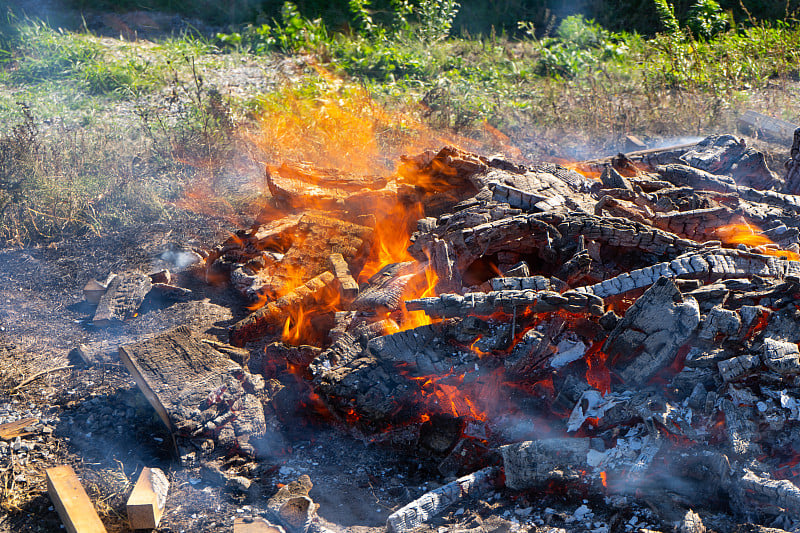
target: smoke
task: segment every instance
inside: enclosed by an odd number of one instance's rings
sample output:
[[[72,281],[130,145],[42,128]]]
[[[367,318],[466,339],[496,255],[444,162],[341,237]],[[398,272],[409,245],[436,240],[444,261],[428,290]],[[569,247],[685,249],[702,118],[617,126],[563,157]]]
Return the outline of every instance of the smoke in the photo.
[[[169,250],[164,252],[160,255],[160,259],[172,265],[177,269],[183,269],[193,264],[199,263],[202,259],[197,253],[179,250]]]

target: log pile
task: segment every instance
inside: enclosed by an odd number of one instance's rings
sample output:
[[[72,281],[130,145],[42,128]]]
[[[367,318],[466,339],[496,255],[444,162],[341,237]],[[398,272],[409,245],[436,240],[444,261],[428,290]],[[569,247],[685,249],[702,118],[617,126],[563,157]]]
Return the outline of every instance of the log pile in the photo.
[[[718,135],[671,151],[647,152],[580,164],[576,169],[597,171],[599,180],[551,163],[527,166],[447,148],[403,159],[397,174],[375,178],[290,163],[268,169],[267,182],[281,216],[237,234],[211,252],[204,266],[208,280],[224,277],[257,309],[230,328],[228,342],[251,355],[238,357],[241,365],[182,331],[121,348],[125,361],[168,426],[185,439],[212,438],[215,445],[253,452],[252,443],[280,425],[263,414],[275,412],[257,377],[300,377],[309,404],[352,433],[437,462],[440,473],[464,476],[391,515],[388,529],[400,532],[423,523],[431,513],[489,485],[502,466],[506,488],[539,491],[557,485],[662,502],[663,516],[690,532],[704,527],[695,509],[724,507],[731,515],[766,518],[800,511],[800,478],[785,473],[800,439],[800,223],[798,129],[785,179],[768,170],[763,155],[731,135]],[[286,528],[304,532],[315,511],[305,492],[271,504]],[[169,357],[172,367],[190,368],[199,359],[210,372],[192,392],[177,388],[153,363],[156,357]],[[415,215],[401,254],[386,258],[386,226],[401,234],[406,221],[391,221],[399,208]],[[281,514],[288,500],[300,506],[295,514]],[[218,403],[207,398],[228,394],[240,391]]]

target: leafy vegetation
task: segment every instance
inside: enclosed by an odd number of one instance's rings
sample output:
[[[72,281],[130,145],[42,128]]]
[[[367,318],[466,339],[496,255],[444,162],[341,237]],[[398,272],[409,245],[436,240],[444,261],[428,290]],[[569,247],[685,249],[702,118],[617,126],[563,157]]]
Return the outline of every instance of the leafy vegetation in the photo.
[[[334,25],[310,2],[281,2],[271,17],[221,31],[209,39],[194,33],[141,42],[102,38],[86,31],[67,31],[6,11],[0,26],[0,117],[7,125],[0,139],[0,240],[19,242],[49,241],[82,231],[103,232],[116,226],[171,217],[179,210],[218,198],[226,205],[214,203],[215,212],[237,213],[243,205],[230,181],[250,160],[253,184],[259,182],[261,161],[284,157],[306,157],[302,150],[312,147],[329,161],[353,162],[347,143],[356,141],[377,158],[394,154],[389,147],[409,147],[419,135],[485,143],[515,153],[535,153],[540,140],[566,150],[571,138],[609,143],[629,132],[644,135],[697,135],[714,125],[732,126],[737,112],[747,106],[799,121],[796,96],[800,57],[800,26],[785,7],[782,20],[757,20],[755,3],[747,2],[747,15],[722,0],[642,0],[661,25],[662,32],[647,37],[634,31],[619,31],[582,14],[557,16],[543,11],[514,21],[513,31],[472,36],[459,32],[459,18],[478,9],[473,2],[449,0],[350,0],[339,4],[345,24]],[[226,79],[242,70],[263,72],[269,83],[244,89]]]

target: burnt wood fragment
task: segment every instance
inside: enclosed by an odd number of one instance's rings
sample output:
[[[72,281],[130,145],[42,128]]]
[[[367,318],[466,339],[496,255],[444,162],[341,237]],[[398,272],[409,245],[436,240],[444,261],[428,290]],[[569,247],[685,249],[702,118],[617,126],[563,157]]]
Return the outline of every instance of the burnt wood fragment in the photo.
[[[128,272],[118,276],[110,282],[106,291],[101,298],[92,320],[93,324],[100,326],[106,326],[114,322],[120,322],[136,315],[139,308],[152,286],[150,277],[140,272]]]
[[[641,385],[674,360],[678,349],[688,339],[699,323],[700,315],[697,301],[690,297],[683,297],[672,280],[662,277],[633,304],[609,336],[602,349],[610,358],[620,357],[620,362],[615,364],[625,383],[637,385]],[[631,359],[630,354],[637,354]]]
[[[358,296],[359,288],[355,280],[352,276],[348,265],[341,253],[334,253],[329,256],[329,269],[336,277],[338,283],[340,296],[342,300],[345,304],[349,304]]]
[[[392,513],[387,520],[387,529],[392,533],[402,533],[413,529],[422,525],[435,516],[439,515],[448,507],[469,497],[479,496],[492,488],[498,473],[496,468],[488,467],[471,474],[459,478],[427,493]]]
[[[351,304],[351,309],[356,310],[371,311],[378,313],[397,310],[401,306],[404,292],[414,276],[422,272],[424,266],[410,260],[409,262],[395,263],[385,266],[368,280],[368,285]]]
[[[256,454],[253,441],[265,435],[267,428],[263,406],[257,394],[263,392],[264,382],[260,377],[251,376],[236,363],[201,340],[187,328],[181,327],[149,339],[119,348],[120,357],[143,393],[174,437],[181,439],[202,438],[208,434],[226,448]]]
[[[594,443],[588,438],[551,438],[506,445],[498,448],[502,456],[507,488],[521,490],[539,487],[551,481],[579,481],[589,469],[587,455],[591,449],[602,446],[602,443]]]

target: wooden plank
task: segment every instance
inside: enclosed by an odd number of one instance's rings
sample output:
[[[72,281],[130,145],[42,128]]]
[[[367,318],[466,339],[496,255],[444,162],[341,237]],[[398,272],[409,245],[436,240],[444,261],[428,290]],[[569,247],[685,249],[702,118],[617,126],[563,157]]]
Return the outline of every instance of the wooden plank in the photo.
[[[233,533],[283,533],[284,530],[273,525],[264,519],[260,518],[239,517],[234,520]]]
[[[126,503],[128,518],[131,529],[153,529],[157,528],[163,514],[165,507],[169,483],[163,471],[157,468],[144,467]]]
[[[14,439],[19,436],[21,437],[33,434],[32,432],[25,432],[24,428],[32,425],[38,422],[38,419],[34,418],[26,418],[15,421],[0,424],[0,439],[7,440]]]
[[[150,403],[171,432],[186,420],[187,411],[202,404],[210,392],[223,384],[225,375],[229,371],[242,369],[239,365],[207,344],[203,342],[186,327],[180,327],[152,338],[119,348],[120,358]]]
[[[96,512],[91,501],[82,486],[73,469],[68,465],[63,465],[46,470],[48,493],[68,533],[105,533],[106,529]]]

